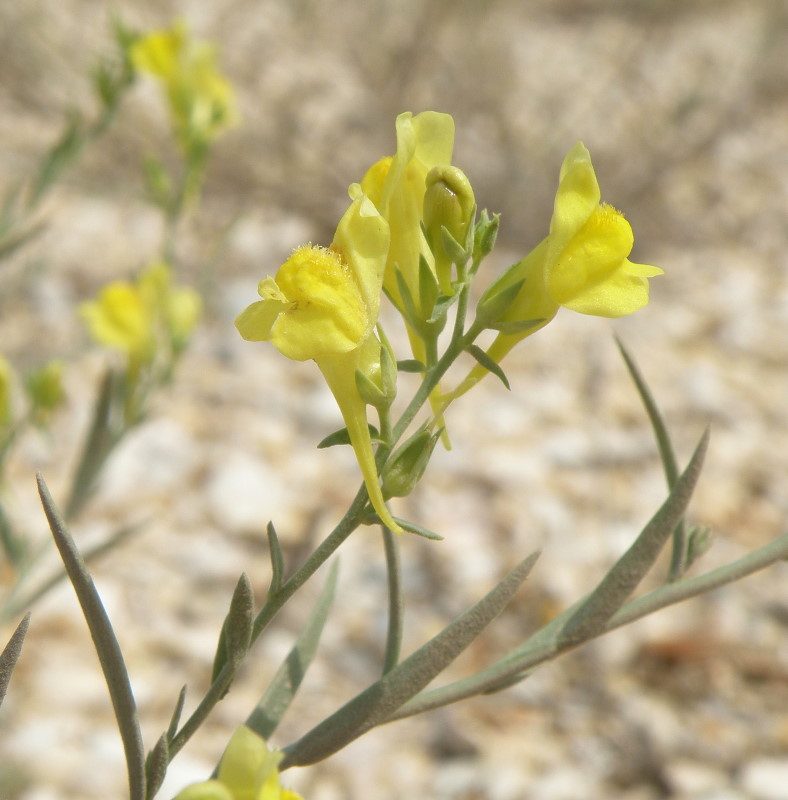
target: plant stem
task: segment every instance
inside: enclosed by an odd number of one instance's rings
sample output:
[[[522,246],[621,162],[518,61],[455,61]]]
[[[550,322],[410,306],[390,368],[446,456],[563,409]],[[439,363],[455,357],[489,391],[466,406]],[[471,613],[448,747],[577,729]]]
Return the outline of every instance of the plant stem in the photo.
[[[381,526],[386,561],[388,580],[388,626],[385,651],[382,671],[384,675],[397,665],[401,650],[404,606],[402,594],[402,583],[401,562],[397,537],[386,526]]]

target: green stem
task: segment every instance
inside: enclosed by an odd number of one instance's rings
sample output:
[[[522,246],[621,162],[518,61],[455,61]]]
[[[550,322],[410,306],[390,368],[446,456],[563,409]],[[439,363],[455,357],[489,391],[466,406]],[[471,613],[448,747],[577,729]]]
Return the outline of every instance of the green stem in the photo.
[[[381,526],[386,560],[388,579],[388,626],[385,651],[382,671],[384,675],[394,668],[398,663],[401,649],[403,625],[403,615],[404,607],[402,593],[402,583],[401,562],[397,537],[386,526]]]

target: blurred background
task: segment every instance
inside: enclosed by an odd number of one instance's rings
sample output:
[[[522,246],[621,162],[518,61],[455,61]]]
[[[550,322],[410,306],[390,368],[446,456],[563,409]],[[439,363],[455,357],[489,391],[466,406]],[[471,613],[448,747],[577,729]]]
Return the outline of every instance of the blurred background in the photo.
[[[303,0],[134,1],[114,3],[111,10],[133,29],[161,28],[180,15],[197,36],[217,43],[221,68],[237,88],[243,122],[216,144],[200,208],[182,233],[178,274],[206,291],[207,319],[173,386],[159,397],[155,414],[114,455],[96,500],[73,530],[80,544],[97,538],[120,522],[147,520],[142,532],[95,566],[95,577],[128,659],[148,747],[166,725],[178,689],[188,682],[187,712],[206,686],[215,639],[239,572],[249,570],[260,602],[269,579],[264,527],[273,518],[293,566],[326,534],[354,492],[359,478],[349,451],[314,451],[314,443],[338,426],[338,414],[313,365],[289,362],[269,347],[240,342],[231,320],[255,298],[255,285],[303,241],[328,242],[347,200],[346,190],[376,159],[394,151],[394,117],[403,110],[449,111],[457,124],[454,162],[470,176],[479,206],[503,213],[499,246],[485,265],[490,280],[545,236],[562,157],[578,138],[590,149],[605,201],[625,211],[636,236],[632,260],[662,266],[647,309],[616,323],[566,312],[508,357],[509,394],[492,378],[450,410],[451,453],[438,452],[421,488],[394,511],[445,535],[444,543],[402,540],[408,605],[406,652],[473,602],[524,555],[539,546],[543,557],[513,605],[449,672],[457,678],[489,663],[592,586],[665,498],[662,474],[648,425],[612,339],[621,335],[644,371],[685,460],[708,422],[713,426],[708,463],[692,507],[692,522],[712,527],[717,542],[700,569],[724,563],[786,531],[788,492],[788,8],[782,0],[371,0],[361,3]],[[663,613],[571,654],[508,691],[376,730],[324,764],[286,775],[308,800],[387,800],[415,796],[444,800],[595,799],[773,800],[788,784],[788,594],[784,564],[743,583]],[[113,126],[54,190],[41,211],[45,231],[2,267],[0,297],[0,350],[17,365],[56,355],[67,360],[68,407],[50,435],[23,442],[9,467],[8,505],[34,538],[47,536],[31,475],[42,468],[56,498],[65,485],[106,355],[90,350],[73,309],[110,279],[130,276],[157,253],[160,219],[142,200],[141,161],[168,148],[168,122],[156,88],[141,80]],[[4,800],[121,797],[125,779],[121,751],[95,657],[70,588],[63,585],[35,608],[30,633],[0,718],[0,795]],[[90,113],[89,71],[111,47],[109,7],[86,0],[4,0],[0,5],[0,182],[7,187],[30,173],[74,106]],[[364,528],[343,548],[339,593],[318,657],[274,744],[286,745],[377,676],[385,626],[385,573],[378,533]],[[203,730],[173,764],[162,798],[209,773],[231,731],[246,715],[289,647],[320,586],[293,602]]]

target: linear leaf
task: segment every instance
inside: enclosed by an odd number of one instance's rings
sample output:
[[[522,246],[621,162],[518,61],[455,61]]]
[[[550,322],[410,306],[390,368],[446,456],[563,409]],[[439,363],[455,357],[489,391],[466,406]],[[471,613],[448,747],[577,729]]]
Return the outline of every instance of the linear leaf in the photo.
[[[269,546],[272,574],[268,592],[269,597],[277,593],[282,585],[284,574],[284,558],[277,532],[276,531],[273,522],[269,521],[267,528],[267,534]]]
[[[338,751],[367,731],[380,723],[428,684],[460,654],[503,609],[530,571],[538,556],[536,552],[526,558],[480,601],[458,617],[443,630],[388,673],[286,749],[282,767],[301,766],[317,762]]]
[[[187,690],[187,686],[184,684],[181,689],[176,700],[176,703],[165,735],[168,741],[172,740],[177,731],[178,727],[185,703]]]
[[[23,641],[29,627],[30,613],[28,612],[20,622],[0,655],[0,707],[2,705],[12,674],[21,652]]]
[[[475,359],[479,364],[500,379],[504,385],[509,391],[511,388],[509,382],[505,374],[499,364],[477,345],[469,344],[466,349]]]
[[[270,738],[289,707],[302,682],[315,653],[334,597],[338,572],[338,560],[332,566],[325,586],[321,592],[313,610],[298,638],[255,708],[249,716],[245,724],[266,739]]]
[[[616,336],[616,343],[641,399],[650,421],[655,436],[669,491],[675,485],[679,472],[672,442],[663,417],[643,376],[633,358],[620,339]],[[672,581],[681,577],[691,563],[688,557],[688,536],[683,518],[678,522],[674,532],[673,548],[668,580]]]
[[[602,631],[609,618],[621,607],[653,564],[666,541],[685,512],[700,474],[709,438],[708,428],[704,433],[687,468],[675,484],[669,496],[628,550],[617,561],[594,590],[577,608],[562,627],[557,639],[559,647],[573,646],[597,635]]]
[[[42,477],[39,473],[37,479],[39,493],[53,537],[83,612],[104,674],[123,744],[128,773],[130,800],[145,800],[145,757],[136,706],[122,652],[95,585]]]

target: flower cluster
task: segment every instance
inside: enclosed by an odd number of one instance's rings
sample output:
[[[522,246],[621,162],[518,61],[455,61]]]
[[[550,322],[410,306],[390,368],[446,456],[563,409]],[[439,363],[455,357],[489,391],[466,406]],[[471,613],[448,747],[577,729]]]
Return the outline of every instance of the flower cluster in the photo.
[[[621,212],[600,201],[600,191],[587,149],[579,142],[571,149],[562,166],[549,233],[533,250],[490,285],[482,296],[472,328],[454,339],[480,362],[452,392],[441,393],[438,382],[446,370],[438,355],[438,335],[446,324],[448,309],[466,290],[494,241],[499,218],[483,212],[477,220],[474,192],[465,174],[451,163],[455,125],[450,115],[429,111],[414,116],[405,112],[396,119],[397,153],[378,160],[350,190],[351,202],[328,249],[311,245],[297,248],[275,275],[264,278],[257,287],[261,299],[239,314],[235,324],[243,338],[252,341],[270,340],[285,357],[316,361],[338,403],[376,515],[390,530],[402,531],[386,507],[383,498],[405,493],[416,483],[403,475],[402,464],[417,465],[420,478],[436,440],[424,427],[393,455],[386,471],[392,488],[381,489],[379,472],[367,418],[366,405],[375,405],[381,419],[382,446],[387,446],[387,412],[396,392],[396,367],[381,329],[376,336],[381,291],[385,293],[404,318],[413,356],[410,365],[423,372],[434,414],[431,426],[442,430],[442,414],[447,406],[492,370],[505,379],[498,364],[515,344],[548,323],[562,306],[583,313],[615,318],[632,313],[648,303],[648,278],[662,273],[660,268],[636,264],[628,259],[634,241],[631,228]],[[485,353],[472,340],[485,328],[499,332]],[[460,319],[454,333],[462,333]]]

